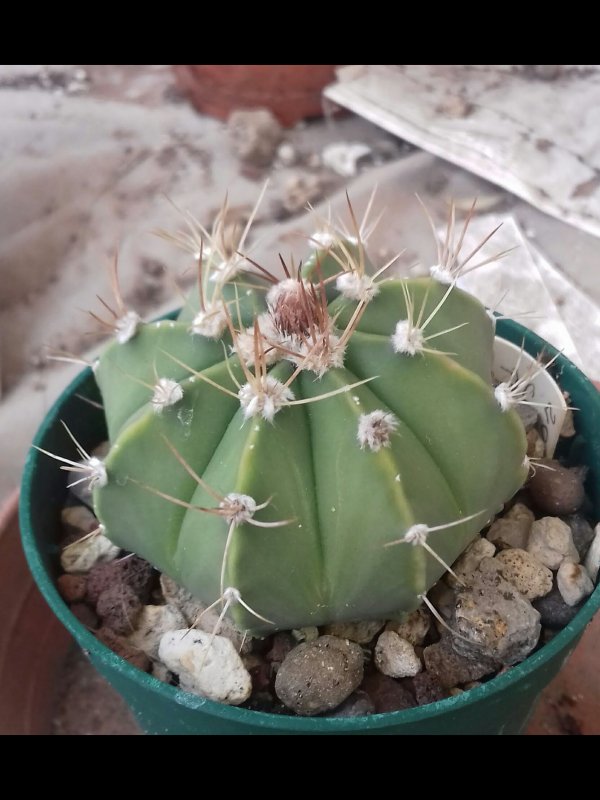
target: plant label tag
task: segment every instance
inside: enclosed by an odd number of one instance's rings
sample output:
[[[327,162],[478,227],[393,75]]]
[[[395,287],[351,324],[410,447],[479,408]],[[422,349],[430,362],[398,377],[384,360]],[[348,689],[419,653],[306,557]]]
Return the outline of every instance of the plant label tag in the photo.
[[[567,404],[559,386],[547,371],[541,370],[524,385],[525,393],[523,400],[541,405],[532,406],[538,413],[538,422],[537,426],[545,446],[545,457],[552,459],[566,415]],[[513,380],[523,378],[529,373],[533,375],[538,371],[539,366],[534,358],[515,344],[496,336],[494,343],[494,352],[492,374],[494,381],[498,383],[508,381],[518,364]]]

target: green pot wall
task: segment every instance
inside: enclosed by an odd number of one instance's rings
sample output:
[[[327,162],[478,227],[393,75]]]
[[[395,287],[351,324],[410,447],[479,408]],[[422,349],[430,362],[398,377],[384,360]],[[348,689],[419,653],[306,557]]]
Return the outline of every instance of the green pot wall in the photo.
[[[414,709],[359,718],[336,719],[285,717],[226,706],[182,692],[132,667],[102,644],[77,621],[57,592],[58,556],[57,543],[61,509],[65,496],[65,473],[58,469],[56,463],[32,448],[25,465],[20,498],[20,521],[24,549],[33,575],[42,593],[57,616],[73,635],[102,675],[122,694],[147,733],[160,734],[516,734],[523,729],[539,694],[562,667],[600,604],[600,586],[568,626],[524,662],[480,687],[458,696]],[[600,518],[600,395],[588,379],[564,356],[559,356],[554,372],[564,390],[570,391],[572,404],[579,409],[576,415],[577,435],[570,446],[573,459],[589,466],[588,491],[594,505],[596,518]],[[59,420],[64,420],[84,447],[91,448],[106,436],[102,412],[81,399],[77,394],[98,400],[98,393],[92,373],[87,368],[71,383],[48,413],[35,438],[35,444],[52,452],[62,453],[69,444]],[[557,351],[537,336],[514,322],[502,320],[498,324],[498,334],[520,346],[524,336],[526,350],[535,355],[543,349],[553,354]]]

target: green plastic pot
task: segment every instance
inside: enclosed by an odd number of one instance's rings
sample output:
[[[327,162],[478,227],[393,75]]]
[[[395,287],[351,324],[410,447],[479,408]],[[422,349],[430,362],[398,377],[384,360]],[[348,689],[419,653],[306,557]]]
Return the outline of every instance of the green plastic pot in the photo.
[[[43,595],[56,615],[73,635],[99,671],[125,699],[147,734],[515,734],[522,731],[542,690],[559,671],[579,640],[587,624],[600,606],[600,586],[596,590],[569,625],[521,664],[481,686],[459,696],[413,709],[364,717],[335,719],[287,717],[227,706],[189,694],[163,683],[131,666],[98,641],[71,613],[56,590],[60,513],[66,493],[64,475],[53,461],[32,448],[25,465],[20,498],[20,523],[24,548],[31,571]],[[572,404],[579,409],[576,420],[577,434],[571,443],[569,457],[590,467],[587,487],[596,518],[600,518],[600,395],[588,379],[567,359],[560,355],[553,371],[563,389],[570,393]],[[51,452],[62,453],[68,444],[65,432],[59,421],[64,420],[84,447],[91,448],[106,437],[102,412],[80,398],[100,399],[91,370],[86,369],[71,383],[48,413],[35,438],[34,444]],[[544,350],[553,354],[557,352],[539,337],[513,321],[498,321],[498,335],[520,345],[524,338],[526,350],[534,355]]]

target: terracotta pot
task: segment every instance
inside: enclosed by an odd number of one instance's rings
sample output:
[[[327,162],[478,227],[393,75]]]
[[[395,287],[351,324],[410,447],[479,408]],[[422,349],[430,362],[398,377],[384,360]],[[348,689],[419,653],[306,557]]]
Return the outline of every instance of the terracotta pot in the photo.
[[[38,591],[27,566],[21,545],[18,521],[18,492],[15,491],[0,510],[0,735],[15,734],[50,734],[58,675],[72,639],[53,613]]]
[[[304,118],[322,115],[321,94],[323,88],[335,79],[335,65],[173,65],[174,72],[180,86],[189,97],[194,106],[201,112],[226,120],[233,109],[269,108],[282,124],[287,127]]]

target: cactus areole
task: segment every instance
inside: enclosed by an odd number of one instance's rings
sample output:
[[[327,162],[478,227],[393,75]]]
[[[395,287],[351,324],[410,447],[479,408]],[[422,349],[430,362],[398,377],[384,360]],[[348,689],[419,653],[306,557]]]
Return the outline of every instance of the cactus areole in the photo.
[[[96,513],[111,541],[142,556],[208,605],[220,603],[237,624],[255,634],[333,622],[383,618],[412,609],[527,477],[525,429],[513,408],[499,405],[491,380],[494,323],[481,303],[451,282],[432,278],[392,279],[369,268],[362,240],[332,235],[324,248],[318,240],[302,270],[289,267],[281,281],[239,255],[223,259],[214,246],[199,253],[199,283],[176,320],[143,323],[120,303],[112,326],[116,336],[101,355],[95,373],[102,394],[110,440],[104,479],[95,483],[93,498]]]

